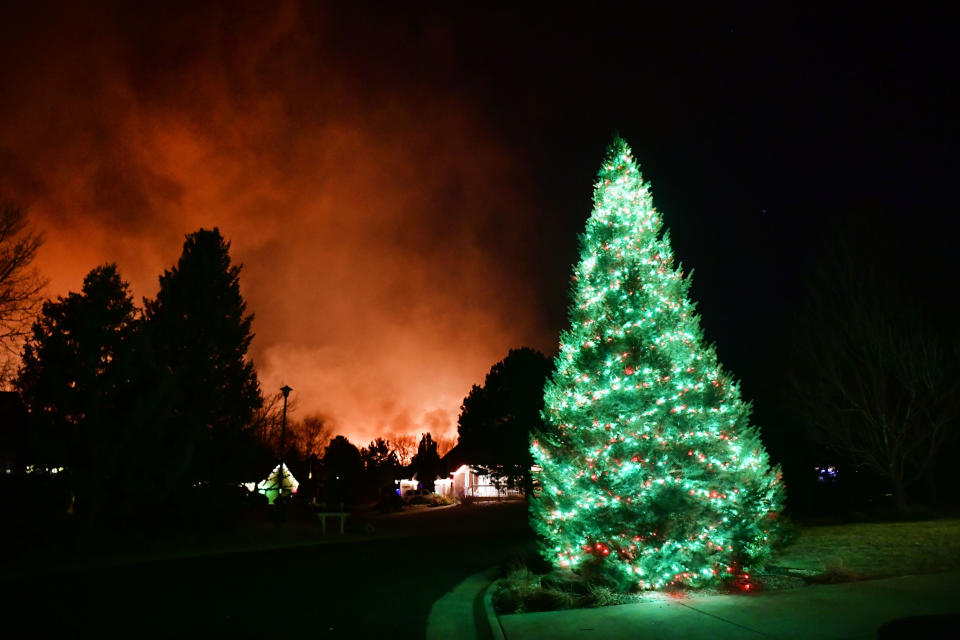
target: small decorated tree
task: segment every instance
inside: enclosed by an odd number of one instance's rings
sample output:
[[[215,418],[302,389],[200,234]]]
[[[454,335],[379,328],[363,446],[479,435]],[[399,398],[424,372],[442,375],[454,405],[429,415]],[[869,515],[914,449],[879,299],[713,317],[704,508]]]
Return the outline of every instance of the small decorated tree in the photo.
[[[545,390],[544,430],[531,443],[535,466],[531,519],[542,540],[542,555],[554,565],[602,577],[623,589],[714,585],[730,579],[747,585],[750,571],[762,565],[769,554],[776,517],[784,497],[779,469],[771,467],[756,428],[750,425],[751,406],[741,398],[737,383],[720,366],[713,346],[706,343],[688,293],[690,282],[674,264],[669,238],[626,142],[618,138],[610,147],[595,188],[593,213],[581,238],[581,256],[573,280],[570,329],[562,334],[554,373]]]

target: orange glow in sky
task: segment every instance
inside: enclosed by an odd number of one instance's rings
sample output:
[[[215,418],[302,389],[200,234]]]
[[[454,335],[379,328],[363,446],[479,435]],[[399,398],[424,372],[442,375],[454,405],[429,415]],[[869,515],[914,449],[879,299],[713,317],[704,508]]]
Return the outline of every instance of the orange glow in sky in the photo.
[[[322,412],[335,429],[360,445],[379,434],[432,432],[438,436],[451,436],[463,397],[511,347],[527,345],[549,352],[555,345],[531,301],[534,293],[501,253],[522,247],[525,238],[509,226],[516,212],[533,206],[517,160],[468,107],[447,96],[394,87],[377,91],[362,87],[324,44],[324,29],[306,38],[296,6],[239,19],[208,8],[191,16],[188,29],[174,17],[159,44],[128,25],[122,31],[106,16],[62,13],[55,21],[22,25],[15,43],[22,64],[0,71],[4,85],[17,84],[19,95],[0,106],[0,194],[28,207],[34,224],[48,235],[36,266],[50,279],[49,296],[79,289],[83,276],[98,263],[116,262],[139,300],[156,294],[158,275],[177,261],[185,233],[216,225],[231,243],[233,260],[243,264],[241,283],[256,334],[251,351],[265,394],[289,383],[300,416]]]

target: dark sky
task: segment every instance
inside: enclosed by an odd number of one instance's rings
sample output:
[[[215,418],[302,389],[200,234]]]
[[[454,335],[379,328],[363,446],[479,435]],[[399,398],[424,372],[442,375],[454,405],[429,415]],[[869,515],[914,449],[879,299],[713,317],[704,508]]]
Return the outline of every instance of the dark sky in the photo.
[[[38,266],[51,278],[50,295],[78,289],[84,273],[103,260],[117,261],[138,296],[154,296],[158,272],[175,262],[184,233],[219,224],[244,268],[242,283],[256,319],[253,355],[266,389],[290,383],[300,395],[300,411],[325,413],[340,431],[360,440],[385,432],[451,431],[461,398],[509,348],[528,344],[552,354],[566,319],[567,285],[603,150],[617,131],[632,145],[685,268],[695,268],[693,291],[709,338],[748,391],[775,375],[774,346],[801,300],[805,280],[841,228],[864,241],[879,233],[890,261],[904,261],[904,281],[952,300],[958,279],[951,228],[958,160],[956,16],[851,6],[824,12],[812,8],[657,10],[626,5],[568,11],[551,4],[521,9],[480,9],[476,3],[402,3],[402,8],[337,8],[320,3],[33,4],[0,9],[0,194],[28,205],[49,240]]]

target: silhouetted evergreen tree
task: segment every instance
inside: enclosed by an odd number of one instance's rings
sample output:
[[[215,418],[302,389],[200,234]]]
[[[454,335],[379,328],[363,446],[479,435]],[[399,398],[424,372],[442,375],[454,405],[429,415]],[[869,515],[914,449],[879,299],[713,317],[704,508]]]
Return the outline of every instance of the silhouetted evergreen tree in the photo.
[[[82,291],[44,303],[25,346],[16,384],[30,413],[36,436],[38,461],[45,465],[65,467],[74,487],[78,508],[89,514],[100,512],[111,490],[110,484],[119,485],[124,452],[130,434],[122,419],[121,398],[128,389],[127,371],[130,358],[130,347],[138,322],[135,308],[127,284],[121,280],[115,265],[96,267],[84,279]]]
[[[173,375],[165,368],[159,365],[150,337],[144,329],[144,322],[139,320],[122,357],[117,362],[117,374],[123,381],[114,403],[116,410],[115,417],[125,435],[124,448],[119,461],[118,476],[123,486],[123,495],[128,504],[123,505],[126,512],[138,509],[149,511],[153,505],[181,495],[190,488],[190,465],[193,454],[193,446],[182,423],[174,412],[178,397]]]
[[[395,481],[400,468],[400,464],[396,453],[391,447],[390,442],[378,437],[360,452],[363,463],[366,486],[380,495],[388,493],[393,491]]]
[[[418,445],[418,449],[411,462],[411,467],[417,475],[418,480],[424,489],[431,492],[434,491],[435,481],[440,470],[440,458],[438,453],[437,444],[432,438],[430,433],[425,433],[422,437]]]
[[[361,449],[361,457],[365,471],[372,472],[385,468],[394,469],[399,466],[396,453],[391,449],[389,441],[385,440],[381,438],[377,438],[368,445],[370,446]]]
[[[510,350],[506,358],[493,366],[488,374],[482,387],[474,385],[462,405],[458,422],[459,444],[474,465],[482,467],[492,475],[504,478],[511,485],[526,485],[532,461],[529,446],[531,434],[542,429],[541,411],[544,405],[544,386],[552,369],[551,361],[540,352],[526,347]]]
[[[329,501],[347,502],[355,495],[363,468],[363,463],[360,452],[345,436],[337,436],[331,440],[325,449],[322,461],[323,469],[322,474],[324,481],[325,495]]]
[[[231,264],[229,245],[215,228],[211,230],[202,229],[187,236],[178,264],[160,276],[160,289],[156,299],[146,302],[146,314],[152,345],[160,362],[173,375],[176,401],[175,412],[198,449],[191,468],[195,478],[225,480],[236,474],[235,464],[253,442],[246,431],[255,412],[263,403],[253,363],[245,357],[253,335],[251,331],[252,315],[246,313],[246,305],[239,288],[240,266]]]

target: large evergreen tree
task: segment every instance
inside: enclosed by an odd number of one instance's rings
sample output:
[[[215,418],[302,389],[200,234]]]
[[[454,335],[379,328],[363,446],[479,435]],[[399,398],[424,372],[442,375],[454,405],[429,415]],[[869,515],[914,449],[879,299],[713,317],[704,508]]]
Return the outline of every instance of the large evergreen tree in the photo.
[[[84,279],[81,292],[45,302],[24,349],[21,366],[16,384],[30,413],[37,440],[38,461],[51,466],[64,466],[70,476],[81,510],[87,513],[99,512],[111,488],[108,484],[118,482],[123,452],[129,434],[120,418],[123,395],[128,386],[127,378],[131,344],[137,325],[136,311],[126,283],[122,281],[115,265],[110,264],[93,269]]]
[[[364,471],[370,473],[376,473],[385,469],[393,473],[400,467],[395,451],[391,449],[389,441],[377,437],[375,440],[370,442],[369,446],[361,449],[360,453],[363,464]]]
[[[324,492],[327,500],[344,503],[349,502],[356,497],[360,478],[364,467],[364,462],[360,450],[355,446],[344,436],[338,435],[330,440],[324,451],[322,462],[322,474],[324,485]]]
[[[603,576],[623,588],[657,589],[673,585],[702,586],[745,576],[768,557],[776,516],[784,497],[778,469],[772,469],[737,384],[720,366],[713,346],[706,343],[688,293],[690,282],[674,264],[669,238],[626,142],[616,139],[603,163],[594,195],[594,210],[580,239],[581,259],[575,271],[570,312],[571,328],[562,334],[556,369],[545,390],[545,429],[532,443],[538,489],[530,507],[533,524],[543,538],[542,554],[553,564]]]
[[[152,347],[143,329],[143,320],[114,264],[94,268],[85,278],[81,292],[46,302],[24,349],[20,371],[16,383],[29,409],[36,461],[49,466],[64,466],[76,500],[75,513],[95,519],[105,515],[149,515],[152,507],[189,487],[187,468],[192,453],[171,410],[176,395],[169,372],[158,366]]]
[[[412,458],[410,467],[416,474],[421,487],[429,492],[433,492],[435,488],[435,481],[440,473],[441,463],[437,443],[432,437],[430,432],[422,435],[418,445],[417,452]]]
[[[156,299],[145,303],[148,327],[158,359],[173,375],[176,392],[176,415],[190,431],[197,448],[192,467],[196,478],[225,479],[236,472],[235,464],[240,454],[250,447],[248,428],[255,412],[263,403],[253,363],[245,357],[253,336],[251,328],[253,316],[246,313],[246,305],[239,288],[240,266],[231,264],[228,244],[217,229],[209,230],[202,229],[187,236],[178,264],[160,276],[160,289]]]
[[[529,443],[531,433],[540,429],[544,384],[551,371],[551,361],[540,352],[527,347],[510,350],[506,358],[493,366],[485,379],[483,386],[474,385],[463,402],[458,420],[459,444],[474,465],[483,468],[488,474],[505,479],[510,486],[528,486],[531,462]]]

